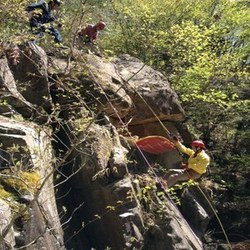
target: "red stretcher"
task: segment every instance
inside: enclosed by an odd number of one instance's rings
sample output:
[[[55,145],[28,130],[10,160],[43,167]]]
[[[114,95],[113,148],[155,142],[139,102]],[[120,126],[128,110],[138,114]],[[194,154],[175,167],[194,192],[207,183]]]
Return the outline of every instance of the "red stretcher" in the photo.
[[[135,143],[140,150],[153,154],[157,155],[160,154],[173,150],[175,146],[174,145],[171,141],[164,137],[160,136],[147,136],[136,141]]]

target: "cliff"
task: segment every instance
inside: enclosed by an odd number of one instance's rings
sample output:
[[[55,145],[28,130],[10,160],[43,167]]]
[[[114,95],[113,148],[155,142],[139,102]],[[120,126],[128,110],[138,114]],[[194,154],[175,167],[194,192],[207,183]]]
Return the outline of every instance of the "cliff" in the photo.
[[[185,114],[175,93],[164,76],[139,60],[128,55],[122,55],[116,58],[108,59],[74,50],[48,56],[42,48],[30,42],[14,49],[2,44],[0,59],[0,140],[1,144],[0,159],[0,202],[1,206],[0,225],[2,248],[49,249],[133,249],[203,249],[202,238],[209,220],[210,209],[201,207],[202,200],[187,192],[185,196],[187,205],[195,218],[191,224],[186,221],[170,195],[157,187],[157,175],[161,176],[170,168],[180,166],[181,158],[176,149],[159,156],[154,156],[147,153],[142,155],[133,145],[134,140],[150,135],[159,135],[169,138],[169,132],[179,134],[186,142],[190,142],[191,136],[181,124],[185,119]]]

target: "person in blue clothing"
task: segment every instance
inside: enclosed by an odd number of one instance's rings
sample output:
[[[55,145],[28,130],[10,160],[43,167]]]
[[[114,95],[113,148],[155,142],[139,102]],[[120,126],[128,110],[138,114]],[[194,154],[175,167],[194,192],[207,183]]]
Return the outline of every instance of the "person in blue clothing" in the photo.
[[[53,22],[55,19],[51,12],[56,9],[61,5],[61,1],[59,0],[50,0],[48,4],[44,1],[46,0],[41,0],[37,3],[31,4],[27,6],[25,10],[28,12],[32,12],[32,15],[29,21],[30,27],[32,32],[40,37],[41,37],[43,32],[46,32],[54,36],[54,41],[57,43],[61,43],[62,39],[60,34],[58,30],[54,28],[51,24],[49,25],[45,25],[45,24]]]

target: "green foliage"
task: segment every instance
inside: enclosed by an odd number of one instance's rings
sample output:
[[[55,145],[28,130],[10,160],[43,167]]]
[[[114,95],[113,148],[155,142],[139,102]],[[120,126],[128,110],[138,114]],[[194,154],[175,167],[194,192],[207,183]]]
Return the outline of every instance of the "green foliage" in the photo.
[[[36,172],[26,172],[20,171],[16,174],[11,175],[13,176],[4,177],[6,178],[1,178],[1,182],[5,184],[4,185],[8,186],[13,189],[17,191],[18,193],[23,194],[27,192],[30,193],[34,194],[37,189],[39,186],[39,177]]]
[[[249,55],[250,51],[250,43],[249,45],[250,33],[249,25],[250,21],[249,8],[249,4],[247,1],[241,0],[239,1],[231,1],[230,5],[229,6],[225,5],[221,8],[223,8],[223,16],[222,25],[224,25],[228,30],[227,38],[231,41],[232,45],[232,49],[235,50],[243,56]]]
[[[189,188],[189,187],[197,185],[197,183],[193,180],[190,179],[190,180],[176,184],[168,190],[168,193],[171,198],[175,203],[175,204],[180,206],[181,205],[181,201],[179,197],[179,194],[177,193],[183,192],[185,188]]]
[[[8,199],[13,196],[10,192],[6,191],[2,185],[0,185],[0,199]]]
[[[6,42],[12,42],[16,44],[19,44],[26,40],[29,35],[27,25],[28,21],[28,17],[26,12],[24,11],[25,7],[28,2],[27,0],[7,0],[5,1],[1,1],[0,6],[0,17],[1,21],[0,28],[1,38],[0,40]]]
[[[154,178],[155,178],[153,174],[149,172],[147,175],[143,175],[139,176],[133,181],[136,186],[135,185],[136,196],[138,200],[146,212],[149,213],[153,212],[155,217],[156,215],[158,219],[162,221],[168,219],[168,212],[167,214],[168,209],[166,195],[164,191],[158,191],[156,185]],[[145,218],[146,222],[147,218]]]
[[[113,16],[109,15],[117,22],[111,23],[108,43],[112,44],[112,49],[117,53],[128,53],[147,60],[147,62],[154,61],[156,60],[155,56],[157,56],[163,52],[166,46],[167,39],[171,34],[170,29],[175,25],[187,20],[190,20],[194,22],[206,22],[211,19],[212,10],[214,2],[212,1],[199,2],[195,1],[178,1],[174,2],[169,0],[164,1],[156,0],[151,1],[147,0],[139,1],[133,1],[129,0],[125,1],[111,1],[113,3],[106,8],[110,7],[110,12]]]
[[[25,171],[29,169],[31,165],[30,152],[27,146],[21,146],[17,144],[13,144],[13,145],[7,148],[6,150],[10,156],[10,159],[9,164],[11,168],[15,171],[16,171],[20,170]]]

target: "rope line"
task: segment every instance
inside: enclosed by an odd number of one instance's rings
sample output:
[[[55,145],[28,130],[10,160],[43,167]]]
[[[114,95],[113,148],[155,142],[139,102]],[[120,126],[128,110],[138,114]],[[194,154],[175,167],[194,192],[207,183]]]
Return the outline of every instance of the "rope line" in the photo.
[[[233,249],[231,245],[225,230],[223,225],[215,209],[212,204],[203,191],[199,185],[200,184],[196,182],[197,184],[197,186],[199,190],[202,194],[206,200],[213,212],[222,230],[225,237],[227,243],[230,249],[230,250],[234,250]]]

